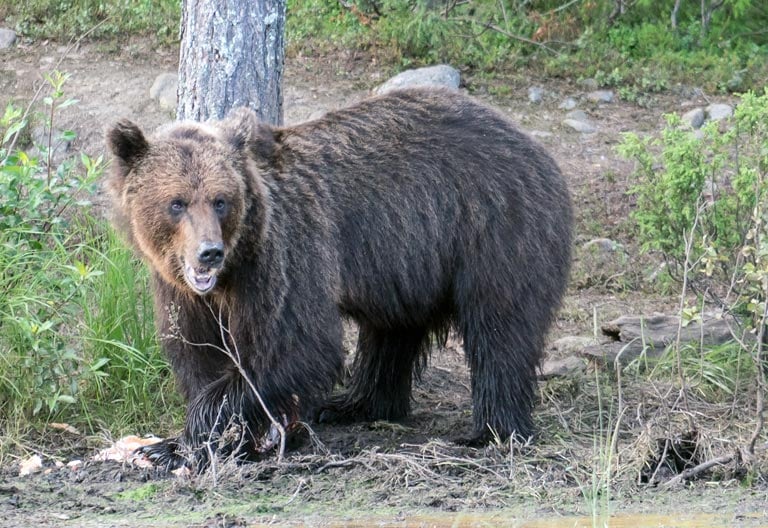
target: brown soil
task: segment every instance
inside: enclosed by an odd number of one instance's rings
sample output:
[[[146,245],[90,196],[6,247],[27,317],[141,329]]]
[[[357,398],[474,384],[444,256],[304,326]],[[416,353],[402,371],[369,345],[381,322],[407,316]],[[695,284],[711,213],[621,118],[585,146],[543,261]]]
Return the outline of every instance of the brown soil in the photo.
[[[241,466],[225,463],[200,477],[180,478],[110,462],[87,461],[104,442],[61,432],[55,442],[18,452],[43,451],[46,471],[19,478],[16,462],[0,468],[0,516],[3,526],[242,526],[279,525],[350,526],[594,526],[604,514],[635,513],[639,517],[614,517],[610,526],[766,526],[765,436],[761,439],[758,460],[741,459],[742,448],[753,427],[753,393],[746,389],[725,402],[708,403],[694,393],[683,411],[673,380],[653,381],[641,374],[618,379],[593,364],[586,373],[542,382],[536,421],[541,435],[536,445],[511,448],[504,442],[482,449],[462,448],[449,442],[470,427],[469,381],[460,343],[450,339],[447,348],[435,351],[424,377],[415,388],[413,415],[401,423],[374,423],[339,427],[313,426],[312,438],[279,462],[273,459]],[[584,92],[573,79],[529,79],[523,71],[518,76],[487,81],[465,77],[465,88],[511,115],[525,130],[550,133],[538,136],[557,159],[569,179],[578,213],[578,242],[606,236],[624,244],[630,254],[624,268],[606,276],[577,254],[574,282],[552,336],[592,335],[593,327],[620,315],[673,311],[678,300],[641,292],[644,270],[652,271],[654,262],[638,257],[626,220],[632,201],[625,193],[631,181],[631,164],[618,158],[614,149],[623,131],[652,132],[663,126],[662,114],[711,101],[673,93],[658,96],[651,110],[621,101],[599,106],[580,103],[599,127],[597,134],[583,135],[563,129],[559,101]],[[102,138],[105,126],[124,115],[150,129],[172,118],[147,95],[155,75],[176,69],[176,50],[156,50],[132,41],[122,46],[87,44],[63,56],[64,48],[52,43],[23,45],[3,54],[0,70],[0,101],[30,102],[45,72],[55,67],[71,75],[65,92],[81,102],[63,111],[59,128],[76,130],[78,138],[70,149],[96,155],[104,150]],[[289,57],[285,79],[286,122],[296,122],[363,97],[389,76],[364,55],[344,54],[330,58]],[[658,440],[674,442],[689,432],[691,419],[697,426],[698,461],[734,454],[734,460],[682,486],[647,485],[647,463],[660,455]],[[532,106],[527,99],[527,88],[536,83],[548,91],[542,104]],[[674,464],[668,463],[651,480],[662,483],[675,476]],[[87,460],[79,469],[57,469],[52,461]]]

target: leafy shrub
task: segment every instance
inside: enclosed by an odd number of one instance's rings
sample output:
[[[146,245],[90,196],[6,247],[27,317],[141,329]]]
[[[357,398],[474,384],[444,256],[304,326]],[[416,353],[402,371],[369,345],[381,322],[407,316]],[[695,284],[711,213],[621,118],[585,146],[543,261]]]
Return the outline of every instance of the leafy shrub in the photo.
[[[13,149],[15,139],[26,124],[22,111],[8,104],[0,124],[4,130],[0,156],[0,193],[4,198],[0,206],[0,341],[3,363],[0,392],[6,405],[19,404],[18,412],[27,415],[55,412],[62,403],[73,403],[78,381],[70,374],[77,369],[77,356],[72,346],[70,321],[78,310],[75,298],[83,283],[93,278],[93,271],[72,252],[79,242],[77,235],[69,230],[65,213],[75,205],[87,206],[78,197],[89,194],[101,169],[101,161],[82,156],[83,171],[72,170],[69,162],[63,164],[55,171],[22,151]],[[54,90],[45,102],[53,112],[70,104],[60,91],[65,77],[48,77]],[[46,126],[52,131],[53,123],[49,121]]]
[[[702,261],[709,276],[718,271],[730,278],[742,261],[739,252],[755,222],[755,207],[766,191],[765,171],[768,166],[765,146],[768,142],[768,92],[761,96],[749,93],[742,96],[731,123],[726,126],[716,122],[707,123],[699,136],[683,125],[678,115],[667,115],[667,126],[659,138],[641,138],[635,133],[626,134],[619,149],[621,154],[637,162],[637,183],[631,191],[637,198],[637,207],[632,216],[637,223],[639,238],[645,250],[659,250],[673,263],[681,265],[687,257],[690,262]]]
[[[167,363],[162,359],[155,335],[151,302],[146,295],[147,274],[131,253],[113,235],[103,220],[96,216],[89,200],[104,166],[102,159],[81,154],[78,159],[68,158],[54,166],[53,146],[60,139],[49,133],[47,145],[36,145],[38,156],[33,156],[15,146],[26,125],[25,111],[8,104],[0,122],[0,237],[0,420],[30,426],[57,417],[86,424],[121,428],[140,425],[149,427],[175,414],[167,410],[181,408],[177,401],[166,402],[163,398],[170,380]],[[53,121],[61,110],[76,102],[64,96],[66,76],[55,72],[47,77],[52,92],[44,99],[46,130],[55,130]],[[64,131],[64,139],[75,137],[71,131]]]

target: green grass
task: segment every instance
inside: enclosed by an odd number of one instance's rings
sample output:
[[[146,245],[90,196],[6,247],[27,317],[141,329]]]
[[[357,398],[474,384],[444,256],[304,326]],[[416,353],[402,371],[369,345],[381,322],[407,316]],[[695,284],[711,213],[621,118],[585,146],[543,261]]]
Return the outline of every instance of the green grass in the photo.
[[[84,359],[88,369],[89,383],[83,387],[81,401],[82,414],[90,421],[110,421],[114,429],[121,431],[150,430],[162,421],[162,427],[166,429],[172,425],[168,421],[177,417],[183,406],[172,385],[172,376],[157,342],[153,316],[153,307],[146,268],[132,251],[110,230],[105,230],[99,243],[87,248],[91,260],[99,266],[101,272],[82,297],[83,318],[81,335]]]

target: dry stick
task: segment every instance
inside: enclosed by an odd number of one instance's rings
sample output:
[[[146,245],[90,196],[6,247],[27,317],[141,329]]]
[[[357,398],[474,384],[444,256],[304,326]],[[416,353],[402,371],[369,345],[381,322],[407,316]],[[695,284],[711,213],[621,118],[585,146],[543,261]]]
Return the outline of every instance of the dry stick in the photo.
[[[757,385],[756,406],[757,422],[748,446],[748,453],[754,457],[755,445],[761,433],[764,423],[764,395],[766,383],[765,374],[765,368],[763,354],[764,353],[765,329],[768,322],[768,298],[764,300],[764,308],[760,324],[760,329],[758,333],[755,362],[757,367]],[[768,284],[765,284],[764,278],[764,292],[768,292]]]
[[[301,480],[300,478],[298,485],[296,489],[292,495],[281,507],[285,507],[292,503],[298,495],[301,490],[305,485],[306,484],[306,480],[302,478]]]
[[[214,431],[209,432],[208,440],[205,444],[206,449],[208,452],[211,465],[210,472],[212,476],[213,484],[212,484],[214,488],[217,487],[217,477],[218,473],[217,468],[215,454],[212,448],[213,440],[212,436]],[[215,423],[218,422],[222,415],[223,409],[226,404],[226,395],[225,399],[219,407],[215,421]]]
[[[653,484],[659,471],[664,464],[668,451],[671,442],[668,438],[665,439],[664,448],[654,471],[648,481],[648,483]]]
[[[728,464],[734,459],[733,455],[726,455],[704,462],[692,468],[685,470],[661,485],[665,488],[669,488],[679,483],[684,480],[687,480],[715,466]]]
[[[621,364],[620,359],[622,355],[626,350],[637,338],[635,338],[625,345],[618,353],[614,361],[614,365],[617,377],[618,397],[618,415],[611,440],[610,453],[618,453],[617,447],[619,430],[622,419],[625,412],[623,397],[621,371]]]
[[[697,198],[696,214],[690,232],[690,236],[686,238],[684,231],[683,236],[686,243],[685,254],[685,258],[682,278],[683,282],[680,297],[678,330],[675,343],[677,370],[681,385],[681,393],[683,397],[683,401],[690,428],[695,430],[695,424],[692,419],[689,408],[685,378],[683,371],[681,353],[680,347],[681,343],[683,323],[683,314],[688,285],[689,273],[698,262],[691,263],[691,257],[693,242],[701,211],[701,196]]]

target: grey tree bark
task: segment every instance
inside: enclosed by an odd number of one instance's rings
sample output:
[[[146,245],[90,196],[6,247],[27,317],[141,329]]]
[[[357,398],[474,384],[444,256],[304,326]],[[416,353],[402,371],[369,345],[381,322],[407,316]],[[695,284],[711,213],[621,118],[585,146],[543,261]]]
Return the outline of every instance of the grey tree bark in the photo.
[[[178,95],[177,118],[199,121],[223,118],[232,108],[243,106],[251,107],[263,121],[275,125],[282,124],[283,116],[282,82],[285,44],[284,40],[286,0],[183,0]]]

